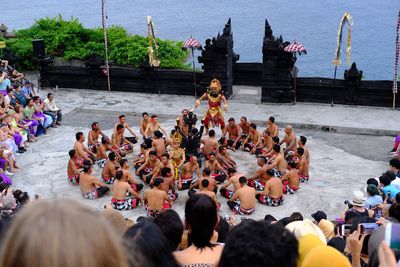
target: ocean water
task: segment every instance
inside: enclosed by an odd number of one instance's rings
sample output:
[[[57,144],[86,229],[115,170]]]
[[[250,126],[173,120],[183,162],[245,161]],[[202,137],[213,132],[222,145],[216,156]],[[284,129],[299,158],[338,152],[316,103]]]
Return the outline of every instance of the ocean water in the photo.
[[[308,54],[298,57],[299,76],[333,77],[334,67],[331,62],[334,57],[339,22],[344,12],[350,12],[354,22],[352,33],[352,49],[351,62],[355,61],[359,69],[364,70],[364,79],[392,79],[393,71],[397,16],[400,6],[399,0],[252,0],[201,0],[107,0],[106,5],[109,25],[114,24],[124,26],[130,33],[146,35],[146,16],[153,16],[157,37],[178,40],[186,40],[191,35],[203,43],[206,39],[214,36],[223,29],[225,23],[231,16],[235,52],[240,54],[240,62],[261,62],[265,20],[267,18],[276,36],[282,35],[284,40],[301,42],[308,49]],[[101,27],[101,0],[38,0],[34,1],[16,0],[6,9],[1,10],[0,23],[4,23],[11,29],[29,27],[36,19],[46,16],[54,16],[60,14],[65,18],[76,17],[87,27]],[[338,71],[338,77],[342,76],[346,67],[345,48],[342,52],[342,63]],[[348,40],[345,34],[344,41]]]

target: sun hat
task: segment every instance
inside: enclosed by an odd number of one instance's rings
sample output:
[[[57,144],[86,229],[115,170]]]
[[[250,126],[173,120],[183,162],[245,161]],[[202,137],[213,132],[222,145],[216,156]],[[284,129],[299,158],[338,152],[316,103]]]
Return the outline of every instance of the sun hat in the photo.
[[[354,191],[353,199],[352,199],[351,203],[353,206],[357,206],[361,207],[364,206],[363,193],[360,191]]]

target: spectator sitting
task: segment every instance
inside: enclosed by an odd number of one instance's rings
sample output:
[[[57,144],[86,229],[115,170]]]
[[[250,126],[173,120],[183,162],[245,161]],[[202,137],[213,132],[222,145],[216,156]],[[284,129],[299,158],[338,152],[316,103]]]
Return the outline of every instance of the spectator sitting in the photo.
[[[45,114],[51,116],[53,120],[53,125],[54,123],[57,125],[61,125],[62,117],[62,113],[61,109],[59,109],[55,102],[54,97],[52,93],[49,93],[48,92],[47,97],[44,101],[45,106],[44,113]]]
[[[124,234],[124,245],[129,253],[130,263],[130,267],[139,267],[143,266],[150,267],[157,267],[161,266],[166,267],[179,267],[172,254],[167,240],[160,229],[155,223],[146,221],[135,224]]]
[[[219,267],[235,267],[248,266],[257,267],[272,266],[289,267],[296,266],[298,255],[298,243],[295,237],[287,230],[278,224],[269,224],[265,222],[258,222],[251,220],[241,223],[232,230],[227,239],[221,258]]]
[[[21,92],[25,98],[26,100],[27,101],[33,97],[34,96],[35,96],[34,92],[33,91],[32,85],[29,81],[25,81],[24,85],[21,90]]]
[[[13,95],[13,89],[9,87],[8,89],[7,87],[6,93],[8,93],[4,96],[4,100],[5,104],[7,104],[11,109],[15,106],[16,102],[16,100],[14,96]]]
[[[27,101],[22,92],[21,91],[21,86],[16,86],[18,87],[15,87],[14,95],[17,102],[19,104],[24,107],[25,105],[26,107]]]
[[[217,207],[214,201],[209,197],[203,194],[195,194],[187,200],[185,207],[185,221],[189,229],[189,239],[192,243],[189,247],[182,251],[174,252],[174,255],[179,265],[184,266],[218,266],[219,261],[223,248],[221,244],[216,243],[217,237],[214,230],[218,222]]]
[[[400,192],[395,186],[391,184],[391,179],[387,173],[386,173],[379,177],[380,185],[380,187],[384,194],[385,194],[385,198],[388,198],[388,203],[394,203],[394,201],[393,201],[396,195]]]
[[[44,104],[38,96],[34,96],[33,98],[35,111],[33,116],[34,118],[38,118],[41,125],[46,129],[51,126],[54,125],[52,117],[43,113],[44,108]]]
[[[14,220],[5,237],[0,255],[0,266],[18,266],[23,267],[34,266],[95,267],[99,266],[106,267],[128,267],[126,254],[121,244],[121,240],[101,214],[81,204],[63,199],[54,199],[50,201],[37,201],[26,207]]]
[[[347,215],[347,213],[351,212],[361,217],[368,217],[369,215],[368,210],[364,207],[363,194],[361,191],[354,191],[353,194],[354,194],[353,199],[351,202],[351,207],[346,207],[346,208],[341,217],[342,219],[346,219]]]
[[[394,179],[391,182],[391,184],[397,188],[399,191],[400,189],[400,159],[396,158],[394,158],[389,161],[389,163],[391,168],[390,171],[392,171],[395,175]]]
[[[6,89],[10,87],[11,87],[11,81],[7,78],[8,76],[6,72],[4,71],[0,73],[0,91],[4,96],[6,93]]]
[[[375,211],[375,217],[377,218],[381,217],[381,211],[378,209],[377,208],[379,204],[383,204],[383,200],[381,195],[380,194],[379,190],[376,186],[371,184],[367,186],[367,192],[368,196],[364,203],[364,207],[368,209],[371,209]]]

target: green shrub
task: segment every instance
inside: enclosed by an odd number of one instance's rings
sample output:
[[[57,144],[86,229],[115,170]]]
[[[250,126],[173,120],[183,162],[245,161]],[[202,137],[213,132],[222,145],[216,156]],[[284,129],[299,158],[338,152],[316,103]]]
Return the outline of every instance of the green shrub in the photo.
[[[74,59],[85,60],[92,54],[105,58],[103,28],[89,29],[84,28],[78,19],[72,18],[69,20],[65,20],[60,16],[52,18],[47,17],[38,20],[29,28],[15,31],[17,38],[7,40],[7,45],[21,60],[17,63],[17,67],[22,70],[30,70],[35,68],[33,60],[32,39],[42,39],[45,41],[46,51],[48,55],[62,57],[67,60]],[[126,30],[119,26],[112,26],[107,29],[109,60],[114,63],[120,65],[129,65],[137,67],[147,58],[147,50],[148,42],[147,37],[128,34]],[[184,63],[188,53],[181,50],[182,42],[157,39],[159,58],[161,62],[160,67],[165,68],[187,69],[190,67]]]

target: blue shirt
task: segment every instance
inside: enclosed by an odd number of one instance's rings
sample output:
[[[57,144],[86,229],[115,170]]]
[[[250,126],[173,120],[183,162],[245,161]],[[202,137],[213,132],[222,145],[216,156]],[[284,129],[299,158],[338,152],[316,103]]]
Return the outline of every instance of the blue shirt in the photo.
[[[30,95],[32,91],[32,87],[26,88],[28,87],[23,86],[21,89],[21,93],[24,95],[28,95],[28,96]]]
[[[382,190],[384,192],[385,196],[390,192],[390,199],[394,199],[399,192],[400,194],[400,192],[394,185],[390,184],[390,185],[383,187]]]
[[[27,102],[27,101],[21,91],[20,92],[16,92],[15,90],[14,95],[15,97],[21,105],[26,106]]]
[[[8,88],[6,87],[11,87],[11,81],[8,79],[4,79],[2,83],[0,83],[0,90],[5,90]]]

